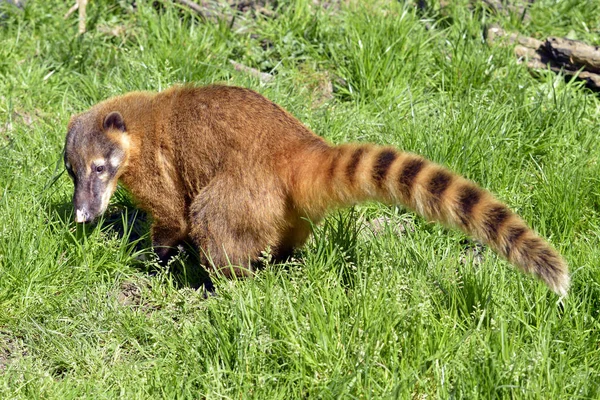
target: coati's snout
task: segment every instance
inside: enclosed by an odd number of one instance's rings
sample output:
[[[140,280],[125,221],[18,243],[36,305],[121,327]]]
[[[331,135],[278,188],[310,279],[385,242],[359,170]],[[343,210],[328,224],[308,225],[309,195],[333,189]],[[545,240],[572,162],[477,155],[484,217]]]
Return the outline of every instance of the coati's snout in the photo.
[[[103,158],[98,158],[91,162],[88,168],[84,168],[76,173],[71,163],[65,163],[67,169],[74,182],[75,188],[73,198],[73,202],[75,213],[75,221],[79,223],[91,222],[106,210],[110,199],[116,187],[115,171],[107,160]]]
[[[112,112],[103,117],[97,111],[91,110],[86,113],[73,117],[70,123],[64,150],[64,161],[65,167],[74,184],[73,202],[76,222],[81,223],[91,222],[105,211],[116,188],[117,182],[127,159],[127,146],[123,145],[127,142],[125,124],[120,113]]]

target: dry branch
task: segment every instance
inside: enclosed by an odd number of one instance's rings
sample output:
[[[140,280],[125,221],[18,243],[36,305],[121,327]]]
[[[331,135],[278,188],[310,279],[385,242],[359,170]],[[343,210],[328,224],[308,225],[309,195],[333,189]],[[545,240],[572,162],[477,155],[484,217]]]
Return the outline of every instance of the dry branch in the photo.
[[[82,34],[86,32],[86,8],[88,0],[77,0],[78,7],[79,13],[79,27],[78,25],[79,34]]]
[[[79,34],[82,34],[86,32],[86,8],[88,0],[76,0],[76,4],[73,5],[65,14],[63,18],[67,19],[77,10],[79,10],[79,14],[78,29]]]
[[[77,10],[79,6],[77,2],[76,4],[73,5],[65,14],[63,18],[66,20],[67,19]]]
[[[198,4],[190,0],[174,0],[178,3],[179,3],[184,6],[189,8],[198,14],[201,18],[205,19],[207,17],[206,16],[202,7]]]
[[[219,13],[215,13],[211,8],[206,6],[206,4],[199,4],[191,0],[174,0],[175,2],[180,4],[180,5],[188,8],[197,14],[202,20],[207,21],[212,20],[210,21],[218,22],[220,18]]]
[[[239,63],[231,59],[230,62],[233,66],[235,70],[243,72],[255,77],[257,77],[260,81],[265,83],[270,81],[273,79],[273,75],[259,71],[259,70],[255,69]]]

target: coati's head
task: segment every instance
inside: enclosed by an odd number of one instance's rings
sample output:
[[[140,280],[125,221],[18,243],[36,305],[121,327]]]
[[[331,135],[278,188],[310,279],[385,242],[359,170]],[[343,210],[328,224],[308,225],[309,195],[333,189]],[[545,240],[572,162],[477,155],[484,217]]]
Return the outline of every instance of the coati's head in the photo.
[[[128,155],[129,141],[124,120],[121,114],[115,111],[103,114],[94,110],[73,117],[69,124],[64,151],[64,159],[65,167],[75,185],[73,200],[76,222],[81,223],[92,221],[106,210],[110,199],[116,188],[117,182],[127,162]]]

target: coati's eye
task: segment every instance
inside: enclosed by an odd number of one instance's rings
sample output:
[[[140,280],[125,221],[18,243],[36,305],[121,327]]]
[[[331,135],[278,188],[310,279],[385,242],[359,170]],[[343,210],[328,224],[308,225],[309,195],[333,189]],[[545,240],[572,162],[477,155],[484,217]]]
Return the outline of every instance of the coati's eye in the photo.
[[[102,165],[98,166],[97,165],[95,169],[97,173],[102,173],[104,171],[105,167]]]

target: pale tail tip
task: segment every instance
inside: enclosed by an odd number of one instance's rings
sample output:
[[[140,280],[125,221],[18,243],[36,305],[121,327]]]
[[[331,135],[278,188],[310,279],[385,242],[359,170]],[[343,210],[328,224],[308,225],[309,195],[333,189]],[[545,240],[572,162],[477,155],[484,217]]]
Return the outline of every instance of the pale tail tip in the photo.
[[[562,298],[563,298],[567,297],[569,288],[570,286],[570,277],[566,272],[565,274],[561,276],[559,280],[552,285],[552,288],[554,292]]]

